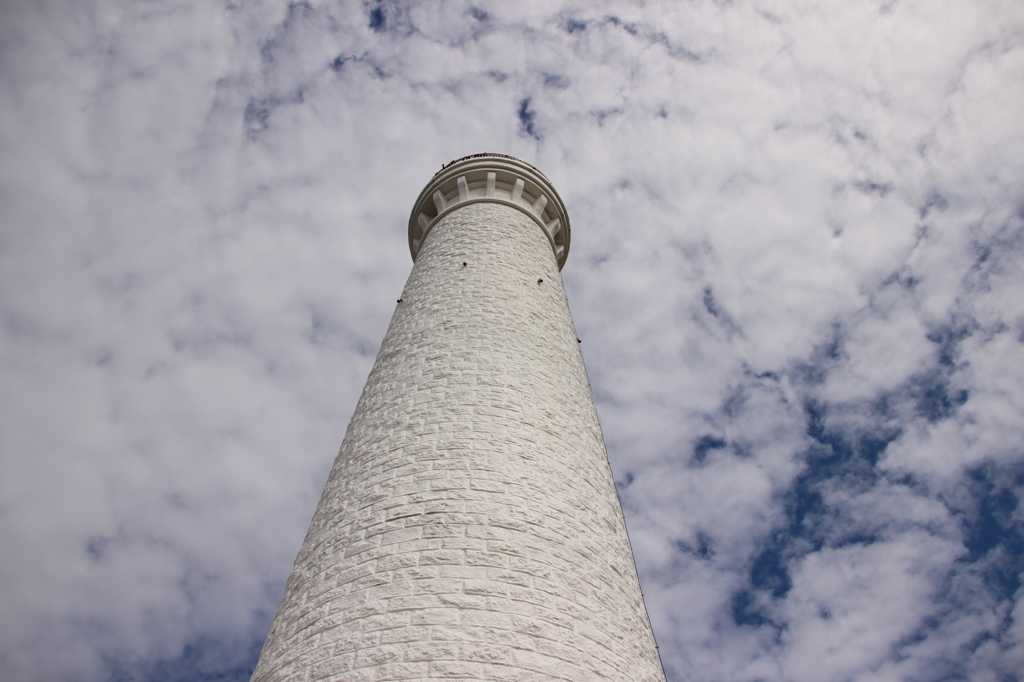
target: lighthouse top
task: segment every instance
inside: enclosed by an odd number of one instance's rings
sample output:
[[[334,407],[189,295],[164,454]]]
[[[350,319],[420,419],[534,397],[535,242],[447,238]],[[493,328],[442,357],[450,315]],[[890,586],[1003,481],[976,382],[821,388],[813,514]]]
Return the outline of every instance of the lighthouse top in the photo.
[[[570,239],[569,219],[565,206],[549,180],[532,165],[507,155],[486,153],[464,157],[443,166],[422,191],[415,204],[409,219],[408,234],[410,250],[414,261],[430,231],[440,218],[459,207],[472,203],[487,202],[499,203],[513,207],[528,215],[548,237],[559,268],[563,266],[568,254]]]

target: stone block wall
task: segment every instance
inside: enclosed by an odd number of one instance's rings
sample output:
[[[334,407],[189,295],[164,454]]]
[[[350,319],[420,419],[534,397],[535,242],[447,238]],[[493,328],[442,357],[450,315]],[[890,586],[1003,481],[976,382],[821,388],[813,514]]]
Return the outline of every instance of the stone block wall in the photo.
[[[550,241],[535,221],[514,207],[477,202],[445,215],[434,225],[419,254],[354,415],[296,563],[253,680],[272,681],[463,679],[515,681],[572,680],[664,681],[636,577],[632,557],[582,359]]]

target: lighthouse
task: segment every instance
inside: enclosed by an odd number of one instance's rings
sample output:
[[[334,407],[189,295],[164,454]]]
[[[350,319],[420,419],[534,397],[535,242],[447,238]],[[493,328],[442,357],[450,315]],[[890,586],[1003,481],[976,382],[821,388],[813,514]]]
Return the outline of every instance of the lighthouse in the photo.
[[[302,546],[252,680],[262,682],[369,681],[448,679],[527,681],[572,680],[664,681],[664,676],[643,601],[622,514],[560,274],[570,247],[570,223],[564,204],[548,179],[531,165],[506,155],[480,154],[453,161],[433,177],[414,204],[408,227],[413,265]]]

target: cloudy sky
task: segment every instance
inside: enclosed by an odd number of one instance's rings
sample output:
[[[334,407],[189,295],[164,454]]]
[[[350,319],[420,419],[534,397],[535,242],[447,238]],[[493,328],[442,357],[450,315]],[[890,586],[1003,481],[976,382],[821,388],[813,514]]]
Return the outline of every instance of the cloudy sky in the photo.
[[[1024,666],[1024,4],[1016,0],[694,0],[690,2],[220,1],[8,0],[0,8],[0,678],[12,681],[246,680],[411,263],[404,231],[413,200],[442,163],[481,150],[513,154],[539,167],[558,187],[572,217],[573,243],[564,276],[663,661],[671,681],[814,682],[885,680],[1011,682]]]

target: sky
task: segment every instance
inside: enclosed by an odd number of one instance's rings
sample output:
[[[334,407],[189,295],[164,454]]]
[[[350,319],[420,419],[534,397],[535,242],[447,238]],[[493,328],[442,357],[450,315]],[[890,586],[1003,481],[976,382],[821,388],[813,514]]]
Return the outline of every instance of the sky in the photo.
[[[686,2],[224,1],[8,0],[0,10],[0,678],[13,682],[242,681],[250,674],[334,457],[411,266],[405,229],[414,198],[444,162],[479,151],[512,154],[540,168],[560,192],[572,220],[573,243],[563,274],[663,663],[671,682],[836,682],[1024,679],[1024,119],[1024,4],[1016,0],[694,0]]]

